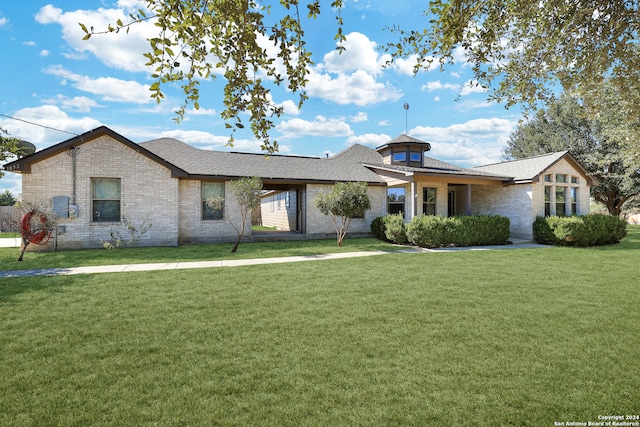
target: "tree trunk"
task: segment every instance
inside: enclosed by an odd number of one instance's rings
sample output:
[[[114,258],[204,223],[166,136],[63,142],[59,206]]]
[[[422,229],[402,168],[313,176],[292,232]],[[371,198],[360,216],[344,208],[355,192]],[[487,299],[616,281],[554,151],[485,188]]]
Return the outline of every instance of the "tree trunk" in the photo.
[[[614,200],[614,202],[611,202],[607,203],[607,211],[608,209],[610,216],[614,216],[619,218],[621,213],[621,207],[617,205]]]
[[[237,239],[232,249],[231,250],[232,253],[235,253],[237,250],[239,246],[241,239],[242,235],[238,235]]]
[[[23,256],[26,250],[26,249],[30,242],[25,238],[23,238],[23,247],[21,251],[20,255],[17,261],[21,262],[23,260]]]
[[[243,237],[245,228],[244,224],[245,224],[246,215],[243,215],[242,218],[242,226],[237,238],[237,239],[231,251],[233,253],[235,253],[236,252],[238,248],[242,237]]]

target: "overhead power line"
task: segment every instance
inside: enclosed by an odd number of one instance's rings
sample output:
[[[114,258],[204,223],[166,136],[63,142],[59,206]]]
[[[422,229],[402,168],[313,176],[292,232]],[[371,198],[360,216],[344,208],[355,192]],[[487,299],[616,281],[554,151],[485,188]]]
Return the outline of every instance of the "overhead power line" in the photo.
[[[23,122],[32,125],[47,129],[65,133],[68,134],[76,136],[80,136],[80,134],[52,127],[29,121],[24,119],[18,118],[0,113],[0,116],[10,119]]]

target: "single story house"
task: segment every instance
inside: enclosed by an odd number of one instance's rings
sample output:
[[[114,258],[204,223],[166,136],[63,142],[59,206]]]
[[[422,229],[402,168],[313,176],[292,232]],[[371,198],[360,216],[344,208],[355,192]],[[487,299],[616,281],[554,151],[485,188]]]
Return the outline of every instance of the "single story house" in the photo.
[[[247,176],[261,176],[266,191],[261,209],[263,223],[311,237],[332,237],[335,232],[331,219],[320,212],[313,204],[315,194],[329,191],[336,182],[367,182],[372,203],[364,218],[353,221],[350,232],[354,234],[369,233],[372,219],[390,213],[401,213],[407,222],[416,215],[443,215],[498,214],[510,218],[512,237],[532,238],[532,223],[538,215],[589,214],[589,197],[592,180],[581,165],[567,151],[473,168],[462,168],[425,156],[431,147],[428,143],[403,135],[375,149],[356,144],[329,158],[258,154],[201,150],[174,139],[162,138],[138,144],[103,126],[7,164],[5,170],[22,174],[23,201],[51,202],[58,218],[59,231],[56,241],[58,249],[100,247],[102,240],[109,240],[111,231],[127,236],[126,219],[135,224],[153,224],[140,243],[154,246],[233,241],[237,234],[227,220],[240,221],[235,199],[229,196],[229,185],[232,180]],[[224,208],[216,210],[208,207],[205,201],[212,196],[224,197]]]

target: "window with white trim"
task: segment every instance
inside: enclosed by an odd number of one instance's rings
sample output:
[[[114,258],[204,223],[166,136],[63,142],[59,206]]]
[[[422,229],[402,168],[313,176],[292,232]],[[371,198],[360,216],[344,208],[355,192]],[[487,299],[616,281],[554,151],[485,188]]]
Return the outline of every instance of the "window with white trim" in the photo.
[[[224,182],[202,182],[202,220],[220,220],[224,218],[224,209],[225,187]],[[214,201],[214,203],[210,202]]]
[[[406,191],[405,187],[392,187],[387,189],[387,214],[395,214],[402,213],[404,218],[405,207]]]
[[[91,178],[91,185],[92,209],[92,222],[119,222],[121,219],[121,182],[120,178]]]

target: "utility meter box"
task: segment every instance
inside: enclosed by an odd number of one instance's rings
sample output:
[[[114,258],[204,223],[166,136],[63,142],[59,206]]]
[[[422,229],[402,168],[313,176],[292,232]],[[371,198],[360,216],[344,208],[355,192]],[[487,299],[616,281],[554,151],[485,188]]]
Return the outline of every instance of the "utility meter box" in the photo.
[[[79,211],[78,210],[78,205],[69,205],[69,210],[68,208],[69,214],[69,218],[77,218],[78,216]]]

